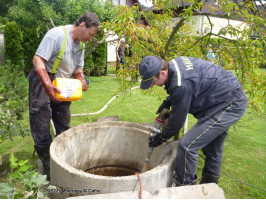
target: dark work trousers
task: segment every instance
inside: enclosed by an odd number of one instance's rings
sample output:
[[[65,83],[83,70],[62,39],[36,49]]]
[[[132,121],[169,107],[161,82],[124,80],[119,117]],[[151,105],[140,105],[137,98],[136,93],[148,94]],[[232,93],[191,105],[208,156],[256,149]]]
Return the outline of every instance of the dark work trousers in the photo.
[[[124,65],[125,65],[125,55],[121,54],[120,56],[119,54],[120,59],[120,63]]]
[[[50,122],[51,118],[52,118],[56,131],[56,136],[70,128],[70,121],[71,117],[70,110],[70,102],[53,103],[47,95],[43,86],[39,78],[33,69],[28,76],[29,80],[29,109],[30,123],[31,133],[35,143],[36,147],[41,148],[45,147],[51,144],[52,138],[50,131]],[[49,74],[52,81],[54,79],[53,75]]]
[[[202,148],[203,152],[206,156],[204,168],[203,169],[204,173],[219,177],[222,160],[224,142],[229,130],[230,126],[237,122],[243,115],[245,113],[247,105],[247,98],[242,89],[237,94],[237,99],[231,102],[229,106],[221,110],[203,122],[197,124],[193,127],[183,136],[178,145],[176,158],[175,165],[176,181],[181,184],[189,184],[193,182],[197,177],[196,173],[197,167],[198,150]]]
[[[119,54],[120,60],[117,60],[116,65],[116,71],[121,68],[120,67],[121,64],[124,70],[125,62],[125,55],[121,54],[120,56]]]

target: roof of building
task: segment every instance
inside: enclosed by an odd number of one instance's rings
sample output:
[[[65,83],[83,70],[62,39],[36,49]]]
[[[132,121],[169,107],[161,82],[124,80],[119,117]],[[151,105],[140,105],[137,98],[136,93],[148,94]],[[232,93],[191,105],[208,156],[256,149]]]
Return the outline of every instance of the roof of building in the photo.
[[[220,10],[217,5],[216,0],[204,0],[205,4],[202,7],[200,11],[201,13],[215,16],[219,16],[221,17],[225,15],[226,14],[225,12]],[[175,5],[176,5],[177,10],[179,10],[181,11],[182,9],[187,7],[191,5],[189,2],[180,0],[173,0]],[[164,9],[162,8],[159,9],[155,7],[157,6],[153,6],[145,10],[148,11],[152,11],[156,13],[162,13],[160,12]],[[265,4],[263,5],[256,5],[258,10],[265,16],[266,13],[265,8]],[[243,2],[243,0],[237,0],[238,4],[239,3]],[[240,18],[236,20],[244,20],[244,18]],[[228,0],[231,2],[235,2],[235,0]],[[232,12],[234,12],[233,10]]]

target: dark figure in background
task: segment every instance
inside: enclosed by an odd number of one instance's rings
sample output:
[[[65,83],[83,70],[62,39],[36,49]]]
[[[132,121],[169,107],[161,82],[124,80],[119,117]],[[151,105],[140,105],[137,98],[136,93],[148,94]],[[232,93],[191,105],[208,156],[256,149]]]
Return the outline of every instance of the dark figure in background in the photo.
[[[119,68],[120,70],[120,66],[121,64],[123,65],[123,69],[124,69],[125,61],[125,39],[123,38],[121,38],[119,43],[118,44],[116,48],[116,61],[117,59],[116,66],[116,72]]]

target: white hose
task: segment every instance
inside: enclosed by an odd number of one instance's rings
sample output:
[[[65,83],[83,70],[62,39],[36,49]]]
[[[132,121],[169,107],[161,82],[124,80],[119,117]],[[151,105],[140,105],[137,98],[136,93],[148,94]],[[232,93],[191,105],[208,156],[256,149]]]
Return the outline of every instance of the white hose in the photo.
[[[83,116],[92,115],[96,115],[102,113],[109,105],[114,99],[123,93],[124,92],[121,92],[117,94],[108,101],[106,105],[104,105],[104,107],[98,111],[93,113],[87,113],[75,114],[71,114],[71,116]],[[140,87],[141,86],[138,86],[131,88],[126,91],[131,90],[132,90]]]

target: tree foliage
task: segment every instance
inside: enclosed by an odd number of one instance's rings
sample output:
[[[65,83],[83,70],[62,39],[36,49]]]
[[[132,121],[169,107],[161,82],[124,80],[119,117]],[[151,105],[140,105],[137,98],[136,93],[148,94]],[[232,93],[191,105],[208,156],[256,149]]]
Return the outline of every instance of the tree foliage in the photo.
[[[216,63],[228,70],[233,70],[243,85],[246,92],[250,98],[249,105],[262,112],[264,110],[265,98],[265,82],[264,84],[265,75],[264,71],[258,68],[265,65],[265,20],[263,17],[263,13],[259,11],[254,1],[242,1],[220,0],[216,1],[217,8],[209,8],[214,11],[217,9],[222,13],[220,17],[227,19],[244,19],[247,25],[245,29],[228,24],[228,26],[221,28],[217,34],[213,30],[213,25],[208,15],[214,15],[214,13],[207,14],[201,13],[201,9],[206,2],[198,0],[187,0],[191,5],[186,7],[178,16],[179,20],[174,27],[170,26],[171,20],[175,15],[174,11],[177,5],[176,1],[170,0],[156,1],[156,8],[163,14],[156,14],[150,11],[148,12],[140,11],[137,5],[131,8],[120,6],[118,12],[110,7],[109,3],[103,3],[99,0],[90,1],[84,0],[68,0],[64,1],[60,0],[21,0],[16,2],[16,5],[9,9],[9,18],[14,20],[21,26],[34,25],[41,39],[45,32],[43,27],[51,28],[53,24],[57,26],[67,23],[72,23],[82,14],[87,10],[95,12],[99,15],[105,30],[105,36],[101,39],[93,41],[86,49],[87,56],[92,54],[98,44],[104,43],[104,39],[111,33],[117,33],[119,37],[126,37],[128,42],[132,44],[133,57],[127,59],[127,70],[121,74],[124,76],[134,77],[137,72],[137,67],[143,56],[152,55],[158,55],[168,61],[179,56],[188,56],[206,59],[206,45],[213,43],[213,50],[216,55]],[[192,15],[205,15],[208,19],[211,31],[204,35],[198,35],[191,25],[196,22]],[[149,26],[144,26],[138,23],[143,17],[149,22]],[[254,34],[262,36],[253,40],[248,37]],[[231,35],[238,39],[228,39],[225,35]],[[130,87],[131,83],[123,88]],[[136,80],[132,78],[132,83]],[[122,84],[127,84],[124,80]]]
[[[26,73],[27,75],[32,67],[32,59],[41,40],[47,31],[55,26],[58,26],[68,24],[73,24],[81,15],[87,11],[94,12],[98,15],[101,21],[109,21],[116,16],[116,7],[112,7],[111,2],[105,2],[98,0],[93,0],[89,1],[85,0],[68,0],[64,1],[60,0],[21,0],[15,1],[14,5],[9,7],[8,14],[9,20],[13,20],[20,28],[22,41],[22,48],[25,50],[20,54],[16,54],[23,57],[23,64],[25,64],[25,70],[21,64],[22,70]],[[93,58],[91,67],[86,62],[87,70],[96,74],[100,73],[106,65],[106,59],[99,59],[99,57],[106,57],[105,44],[100,45],[97,50],[95,43],[99,40],[96,39],[91,45],[92,48],[88,47],[85,54],[92,54],[95,49],[97,58]],[[13,61],[12,57],[8,58]],[[99,55],[100,51],[103,54]],[[103,63],[105,66],[101,66]]]
[[[0,3],[0,16],[2,17],[6,17],[6,16],[8,12],[8,8],[12,6],[15,2],[15,0],[1,0]]]
[[[252,1],[245,1],[238,3],[229,0],[223,1],[217,0],[218,9],[223,13],[221,17],[225,18],[229,20],[232,16],[236,19],[241,18],[246,20],[247,27],[241,30],[240,27],[231,25],[221,28],[217,35],[212,31],[213,25],[210,20],[208,15],[206,14],[211,26],[210,32],[204,35],[199,35],[193,28],[193,14],[206,15],[200,12],[205,2],[197,0],[193,0],[185,1],[192,3],[179,14],[179,20],[173,28],[170,26],[171,20],[174,15],[174,8],[176,8],[176,1],[168,0],[163,1],[158,1],[156,4],[157,9],[162,9],[161,14],[156,14],[152,12],[139,11],[137,6],[130,8],[124,7],[120,7],[117,17],[110,22],[104,23],[104,27],[110,32],[115,32],[121,37],[127,37],[132,46],[133,54],[132,58],[128,58],[128,69],[132,68],[132,72],[123,73],[127,76],[131,77],[131,73],[136,73],[136,67],[140,62],[143,56],[153,55],[157,55],[168,61],[179,56],[198,57],[206,60],[206,46],[216,38],[213,49],[217,56],[216,64],[221,65],[224,69],[233,71],[242,83],[246,92],[250,96],[249,106],[263,113],[265,101],[265,73],[258,68],[265,63],[265,33],[263,26],[265,21],[260,12],[253,12],[257,9]],[[142,15],[149,22],[149,26],[144,26],[138,23]],[[261,33],[261,37],[254,40],[248,38],[253,33]],[[229,39],[224,36],[228,34],[238,39]]]

